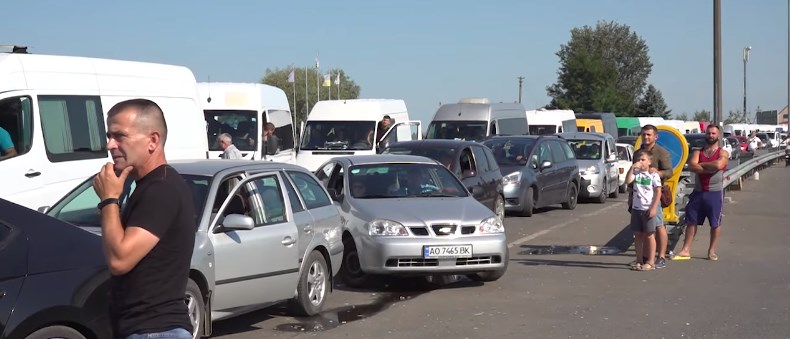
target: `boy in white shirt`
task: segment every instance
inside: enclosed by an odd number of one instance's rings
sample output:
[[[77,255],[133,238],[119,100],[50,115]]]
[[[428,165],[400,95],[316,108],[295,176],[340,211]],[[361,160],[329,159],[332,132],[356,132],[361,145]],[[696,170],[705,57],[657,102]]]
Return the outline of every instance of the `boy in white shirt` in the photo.
[[[658,173],[650,173],[651,153],[646,150],[639,150],[634,156],[637,160],[627,172],[626,182],[632,185],[633,192],[630,211],[631,215],[630,227],[635,233],[635,245],[636,259],[631,269],[641,271],[655,270],[655,262],[656,242],[655,238],[656,224],[656,216],[661,193],[662,184]]]

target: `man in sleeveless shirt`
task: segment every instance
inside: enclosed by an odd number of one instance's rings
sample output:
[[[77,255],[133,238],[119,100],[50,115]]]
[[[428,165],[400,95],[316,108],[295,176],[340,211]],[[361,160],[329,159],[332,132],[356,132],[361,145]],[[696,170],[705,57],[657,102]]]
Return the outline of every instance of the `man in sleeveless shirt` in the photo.
[[[709,125],[706,131],[706,146],[701,150],[695,150],[689,158],[689,170],[696,173],[695,187],[693,192],[690,196],[686,208],[686,233],[683,247],[672,260],[689,260],[691,255],[691,246],[697,230],[697,225],[702,226],[707,217],[711,229],[709,249],[707,259],[712,260],[717,260],[716,247],[719,239],[723,205],[723,185],[724,173],[728,165],[729,153],[720,147],[720,141],[721,129],[715,125]]]

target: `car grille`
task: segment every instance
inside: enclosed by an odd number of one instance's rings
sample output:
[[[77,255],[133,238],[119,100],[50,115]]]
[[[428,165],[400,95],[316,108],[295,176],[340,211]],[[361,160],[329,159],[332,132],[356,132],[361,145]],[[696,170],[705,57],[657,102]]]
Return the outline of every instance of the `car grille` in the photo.
[[[438,259],[411,258],[399,258],[397,259],[389,259],[385,262],[386,267],[419,267],[434,266],[438,266]]]
[[[434,233],[438,236],[443,236],[455,234],[458,226],[457,225],[445,224],[435,224],[431,226],[431,227]]]
[[[414,235],[417,236],[425,236],[429,235],[429,233],[426,227],[409,227],[409,228]]]
[[[385,261],[385,267],[434,267],[439,266],[439,259],[428,259],[415,257],[413,258],[391,258]],[[503,257],[496,255],[494,256],[482,256],[466,258],[459,258],[455,259],[455,266],[469,266],[501,263]]]
[[[464,234],[472,234],[475,232],[476,228],[476,226],[462,226],[461,233]]]
[[[459,266],[477,265],[492,264],[501,263],[501,256],[479,256],[481,257],[461,258],[456,258],[456,265]]]

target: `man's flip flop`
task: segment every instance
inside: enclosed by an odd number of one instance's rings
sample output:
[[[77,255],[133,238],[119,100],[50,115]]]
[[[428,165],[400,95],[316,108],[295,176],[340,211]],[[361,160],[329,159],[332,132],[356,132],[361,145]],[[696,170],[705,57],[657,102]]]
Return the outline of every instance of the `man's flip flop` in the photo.
[[[719,260],[718,259],[718,256],[716,254],[712,254],[708,256],[708,260],[715,261]]]
[[[674,261],[690,260],[691,258],[690,256],[686,256],[676,255],[672,257],[671,260]]]

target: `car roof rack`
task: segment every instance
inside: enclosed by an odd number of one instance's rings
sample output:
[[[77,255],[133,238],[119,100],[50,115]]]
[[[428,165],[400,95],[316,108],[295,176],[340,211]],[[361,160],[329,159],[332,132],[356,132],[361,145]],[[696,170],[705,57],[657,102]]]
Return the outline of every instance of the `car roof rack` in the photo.
[[[27,52],[28,47],[26,46],[14,45],[8,45],[0,44],[0,52],[2,52],[9,53],[1,50],[10,50],[10,53],[15,54],[29,54],[28,50]]]

